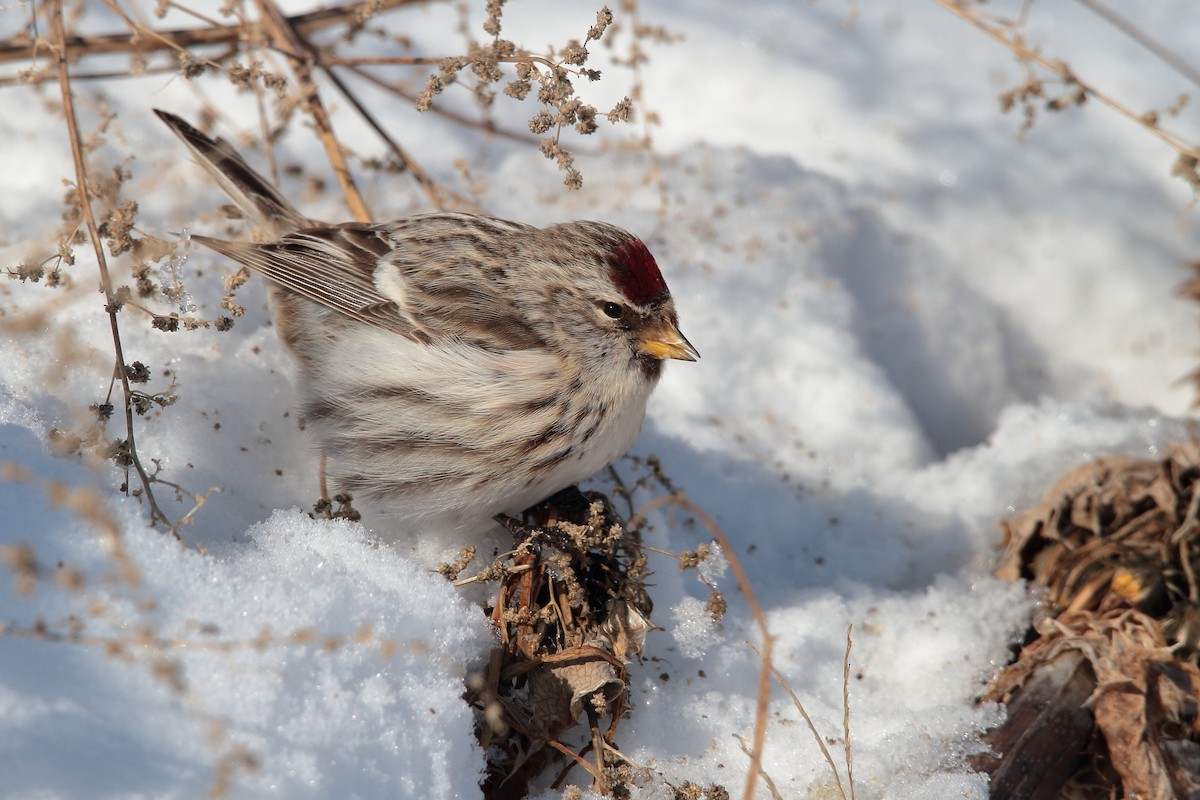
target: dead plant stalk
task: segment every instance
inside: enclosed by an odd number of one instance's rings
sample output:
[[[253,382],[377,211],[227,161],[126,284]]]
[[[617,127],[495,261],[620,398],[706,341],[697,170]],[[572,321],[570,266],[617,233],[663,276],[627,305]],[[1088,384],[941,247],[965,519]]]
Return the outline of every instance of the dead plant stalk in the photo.
[[[71,61],[83,56],[111,53],[149,53],[162,50],[181,52],[193,47],[218,44],[236,45],[248,37],[253,39],[258,23],[251,23],[249,31],[244,24],[228,25],[218,24],[207,27],[160,30],[149,29],[125,18],[131,29],[131,33],[75,35],[65,37],[64,51]],[[343,24],[360,16],[368,5],[377,13],[423,2],[425,0],[374,0],[374,2],[356,2],[287,17],[290,24],[303,35],[331,26]],[[0,41],[0,63],[29,59],[32,44],[27,36],[16,36]]]
[[[1047,58],[1006,34],[1003,29],[989,24],[955,0],[931,0],[982,32],[1012,52],[1021,60],[1035,64],[1051,73],[1064,82],[1074,86],[1090,97],[1145,128],[1181,155],[1191,158],[1200,158],[1200,152],[1180,138],[1164,130],[1156,123],[1148,123],[1144,116],[1113,99],[1094,87],[1080,80],[1064,62]]]
[[[264,27],[276,50],[284,54],[288,59],[304,97],[304,104],[313,119],[316,130],[353,216],[359,222],[368,223],[374,220],[356,185],[345,159],[341,146],[333,132],[332,122],[312,78],[312,70],[320,64],[314,54],[314,49],[272,0],[256,0]]]
[[[119,311],[103,248],[102,241],[91,206],[87,169],[72,94],[67,56],[65,28],[62,15],[62,0],[53,0],[51,8],[51,25],[55,43],[59,83],[76,176],[76,187],[79,205],[96,256],[101,285],[106,297],[106,312],[109,318],[115,354],[114,373],[122,385],[129,459],[138,474],[149,506],[152,523],[161,523],[169,527],[170,521],[157,505],[150,485],[151,481],[142,464],[136,448],[134,414],[117,315]],[[126,491],[130,490],[126,479]]]

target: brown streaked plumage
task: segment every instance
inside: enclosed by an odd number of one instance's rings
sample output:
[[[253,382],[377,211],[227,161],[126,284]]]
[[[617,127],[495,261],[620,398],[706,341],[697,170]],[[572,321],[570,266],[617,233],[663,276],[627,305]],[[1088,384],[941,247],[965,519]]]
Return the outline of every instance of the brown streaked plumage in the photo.
[[[210,138],[170,113],[157,111],[259,231],[261,242],[232,242],[195,235],[193,239],[265,276],[269,282],[273,318],[281,338],[297,361],[300,408],[318,445],[327,453],[332,484],[390,516],[393,538],[433,530],[468,534],[489,526],[495,513],[515,513],[596,472],[630,448],[640,429],[647,400],[666,358],[693,360],[699,356],[679,331],[673,300],[654,259],[641,241],[621,228],[598,222],[573,222],[541,228],[474,214],[425,214],[382,224],[324,224],[306,218],[249,166],[226,141]]]

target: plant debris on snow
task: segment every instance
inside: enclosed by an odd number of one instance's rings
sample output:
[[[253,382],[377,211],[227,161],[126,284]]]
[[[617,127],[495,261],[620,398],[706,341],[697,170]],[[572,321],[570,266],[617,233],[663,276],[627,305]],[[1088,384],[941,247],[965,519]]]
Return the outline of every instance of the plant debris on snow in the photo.
[[[993,797],[1200,798],[1200,673],[1196,666],[1200,632],[1200,441],[1175,445],[1159,460],[1107,457],[1085,463],[1065,474],[1036,506],[1003,523],[1006,550],[996,575],[1012,580],[1026,578],[1045,595],[1046,616],[1037,622],[1018,658],[991,683],[982,699],[1005,703],[1009,720],[985,737],[994,752],[976,763],[991,774]]]

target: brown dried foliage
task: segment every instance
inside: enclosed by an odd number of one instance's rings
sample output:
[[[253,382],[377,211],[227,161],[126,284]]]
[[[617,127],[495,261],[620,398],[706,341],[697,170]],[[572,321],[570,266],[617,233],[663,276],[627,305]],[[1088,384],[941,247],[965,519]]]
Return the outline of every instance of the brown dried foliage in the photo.
[[[582,494],[572,486],[526,512],[529,525],[510,518],[503,520],[517,541],[512,551],[469,581],[498,581],[497,596],[490,613],[501,642],[485,675],[481,676],[470,696],[479,713],[479,736],[490,757],[484,795],[492,798],[523,797],[531,780],[546,770],[560,753],[592,774],[597,791],[608,793],[620,779],[614,771],[622,762],[613,742],[624,711],[628,680],[625,665],[640,655],[646,634],[654,627],[649,618],[652,604],[645,588],[646,562],[638,533],[623,524],[602,494]],[[589,744],[578,754],[561,741],[570,730],[586,719]],[[462,564],[447,565],[445,574],[462,571]]]
[[[1050,490],[1040,504],[1003,523],[1006,551],[996,575],[1010,580],[1025,578],[1044,591],[1048,616],[1037,624],[1036,636],[990,686],[983,698],[1008,704],[1009,720],[985,738],[998,753],[978,763],[993,775],[992,791],[1007,797],[1067,796],[1081,798],[1108,798],[1114,793],[1147,798],[1195,797],[1200,791],[1195,765],[1200,763],[1200,673],[1195,662],[1200,639],[1200,589],[1196,576],[1200,561],[1200,442],[1192,441],[1170,448],[1160,460],[1108,457],[1089,462],[1069,472]]]

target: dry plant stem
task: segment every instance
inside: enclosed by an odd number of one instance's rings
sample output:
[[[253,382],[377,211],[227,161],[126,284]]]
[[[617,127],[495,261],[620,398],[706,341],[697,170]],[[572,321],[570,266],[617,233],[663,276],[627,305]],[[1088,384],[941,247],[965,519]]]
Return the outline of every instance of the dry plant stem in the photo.
[[[247,34],[253,38],[254,24],[248,32],[243,25],[220,25],[212,27],[153,31],[138,24],[131,33],[70,36],[65,38],[65,51],[69,60],[75,60],[82,56],[126,52],[148,53],[166,49],[181,50],[196,46],[219,44],[238,44]],[[358,2],[296,15],[286,18],[299,33],[306,36],[314,31],[354,19],[369,5],[375,12],[424,3],[426,0],[378,0],[378,2]],[[34,44],[27,36],[21,34],[0,42],[0,63],[29,59]]]
[[[421,187],[432,204],[440,211],[447,210],[444,188],[438,185],[420,165],[408,155],[406,151],[392,138],[374,116],[361,102],[357,97],[332,70],[326,68],[324,71],[327,77],[358,112],[379,137],[384,141]],[[461,204],[465,199],[452,194],[453,199]],[[469,206],[474,205],[466,201]]]
[[[317,133],[324,147],[352,215],[359,222],[369,223],[374,220],[356,185],[347,165],[341,147],[334,134],[331,121],[312,78],[312,70],[315,65],[313,49],[278,8],[272,0],[256,0],[265,30],[274,47],[288,58],[304,96],[304,104],[313,119]]]
[[[772,664],[770,670],[778,683],[789,697],[809,728],[823,756],[833,773],[839,796],[844,800],[847,796],[837,767],[820,733],[798,697],[787,683],[784,677]],[[762,653],[751,643],[747,642],[748,646],[762,659]],[[848,664],[848,651],[846,664]],[[849,673],[844,671],[844,675]]]
[[[106,310],[109,317],[115,356],[114,370],[122,384],[129,457],[140,479],[149,506],[152,524],[161,523],[170,527],[170,521],[157,505],[150,485],[151,481],[142,464],[136,448],[133,407],[130,401],[131,392],[125,364],[117,317],[118,307],[114,300],[114,292],[96,221],[91,209],[86,167],[70,84],[64,26],[62,16],[62,0],[54,0],[51,10],[52,31],[57,48],[57,59],[60,89],[76,175],[76,186],[80,207],[96,257],[102,287],[106,297]]]
[[[761,633],[763,644],[757,692],[756,716],[753,743],[743,796],[743,800],[753,800],[759,776],[768,715],[773,643],[764,614],[743,568],[728,538],[712,518],[680,492],[660,497],[645,504],[629,519],[628,528],[636,528],[650,512],[664,506],[673,505],[683,508],[706,527],[721,547]]]
[[[280,185],[280,175],[273,141],[270,134],[270,126],[266,108],[265,87],[261,81],[253,81],[253,87],[259,124],[259,132],[268,166],[268,170],[271,181],[276,186]],[[244,16],[244,8],[239,10],[239,17],[244,25],[248,24]],[[256,52],[261,48],[255,48]]]
[[[772,800],[783,800],[773,780],[764,768],[760,767],[760,774],[770,793]],[[751,754],[744,737],[738,734],[734,734],[734,738],[737,739],[740,748],[745,755],[750,756]]]
[[[1200,86],[1200,72],[1188,62],[1166,48],[1128,20],[1097,0],[1076,0],[1081,4],[1088,8],[1148,50],[1195,85]]]
[[[989,24],[977,15],[958,4],[955,0],[931,0],[978,29],[1025,61],[1034,63],[1063,80],[1077,87],[1089,97],[1093,98],[1134,122],[1145,128],[1181,155],[1200,158],[1200,152],[1180,138],[1164,130],[1158,124],[1148,124],[1141,115],[1097,90],[1074,75],[1065,63],[1048,59],[1008,36],[1003,29]]]
[[[361,66],[406,65],[410,66],[427,65],[440,65],[445,59],[441,57],[407,57],[379,56],[377,57],[338,57],[327,59],[325,63],[330,66]],[[495,58],[497,63],[536,63],[544,66],[551,70],[561,70],[574,75],[580,74],[577,70],[558,64],[543,57],[534,55],[521,55]]]
[[[850,658],[852,646],[852,634],[853,626],[849,625],[847,629],[847,635],[843,666],[843,707],[844,713],[843,724],[845,756],[851,800],[855,800],[855,787],[853,775],[853,764],[850,727],[849,683],[850,677]]]
[[[426,113],[435,114],[459,124],[478,129],[488,133],[525,144],[538,144],[540,140],[529,134],[500,127],[489,121],[477,119],[447,109],[435,103]],[[371,83],[381,89],[397,96],[410,103],[416,103],[418,95],[405,92],[399,87],[384,80],[360,67],[348,65],[347,69],[357,76]]]
[[[148,38],[160,40],[162,46],[175,50],[181,54],[193,55],[190,51],[162,37],[155,31],[143,25],[127,15],[116,0],[102,0],[103,4],[111,11],[122,19],[136,37],[140,34],[145,34]],[[224,69],[220,64],[204,57],[199,57],[199,61],[207,66],[220,70]]]
[[[83,81],[124,79],[137,78],[151,75],[169,73],[178,74],[180,64],[173,62],[157,66],[145,66],[136,76],[127,68],[121,70],[88,72],[75,72],[71,77],[73,85]],[[51,69],[36,73],[28,78],[17,76],[0,76],[0,87],[16,85],[36,84],[56,80],[56,71]],[[239,50],[231,47],[211,59],[215,63],[222,63],[236,55]]]

